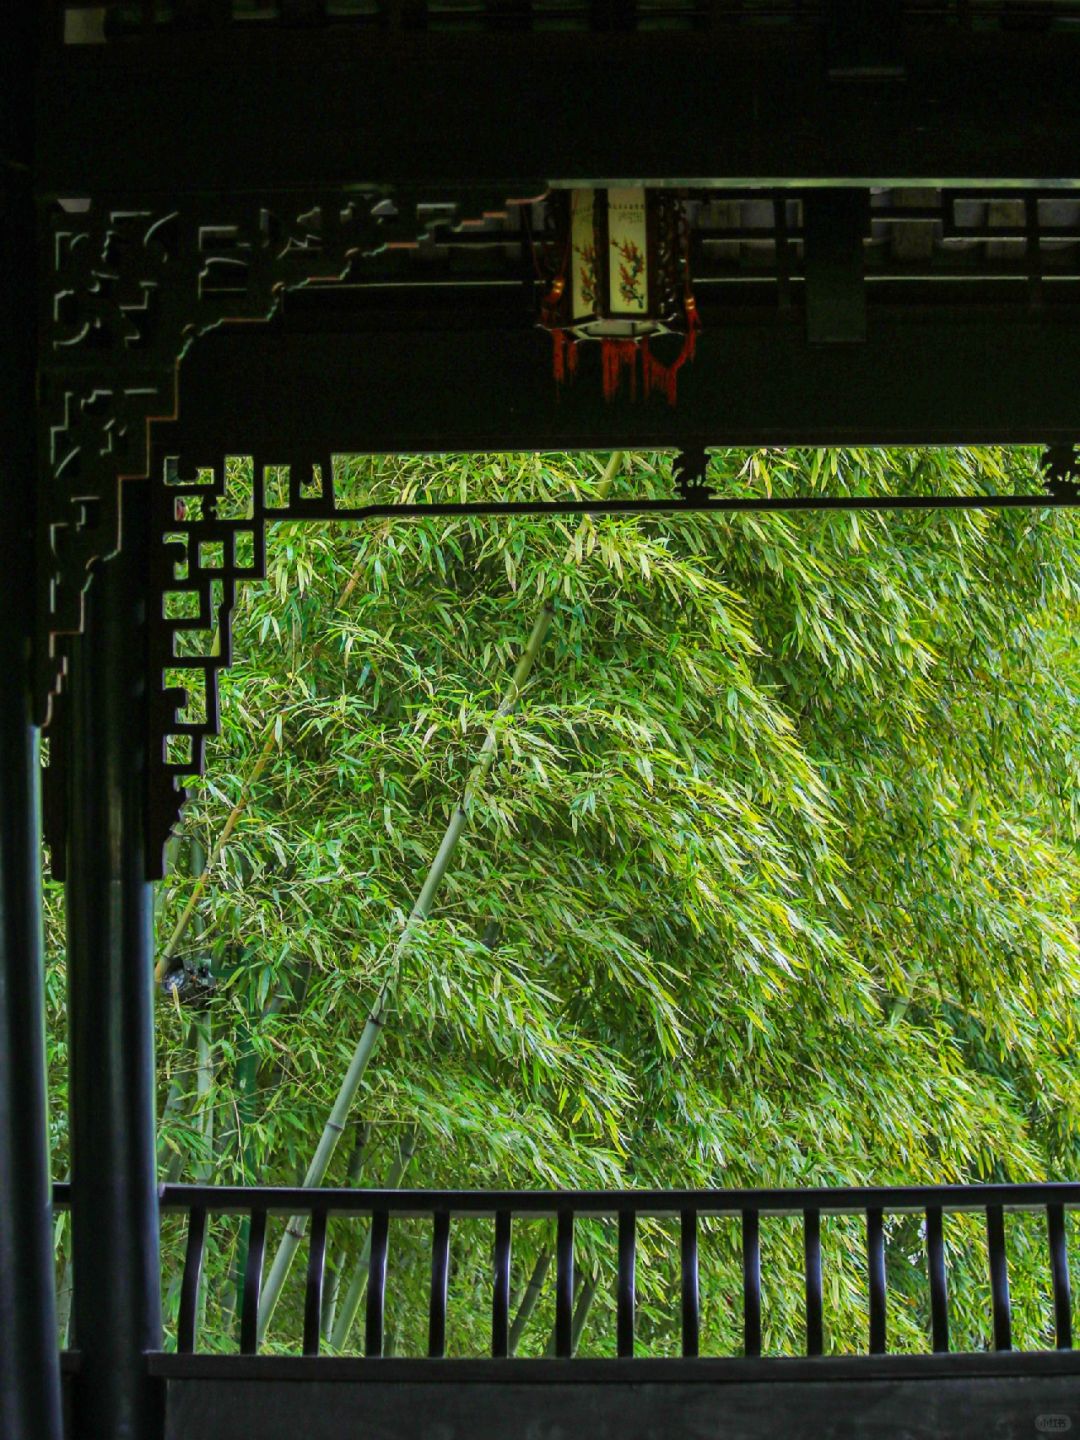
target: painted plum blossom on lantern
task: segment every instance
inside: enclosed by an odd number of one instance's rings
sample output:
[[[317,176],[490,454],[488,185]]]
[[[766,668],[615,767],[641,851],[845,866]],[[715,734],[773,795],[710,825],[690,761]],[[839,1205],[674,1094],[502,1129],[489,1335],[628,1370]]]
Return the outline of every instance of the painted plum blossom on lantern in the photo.
[[[596,309],[598,293],[597,260],[595,245],[590,244],[578,248],[577,252],[580,258],[579,269],[579,288],[582,302],[592,310]]]
[[[637,245],[631,238],[624,238],[620,244],[614,240],[611,242],[620,257],[619,276],[619,292],[628,308],[644,309],[645,297],[642,284],[642,277],[645,265],[645,258]]]

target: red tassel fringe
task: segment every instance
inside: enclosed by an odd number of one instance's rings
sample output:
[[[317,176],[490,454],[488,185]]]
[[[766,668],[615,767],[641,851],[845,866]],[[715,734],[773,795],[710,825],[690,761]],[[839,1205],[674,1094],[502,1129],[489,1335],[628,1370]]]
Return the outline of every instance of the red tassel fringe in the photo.
[[[551,331],[553,348],[553,376],[557,386],[561,386],[567,379],[573,379],[577,371],[579,342],[562,329],[555,329]]]
[[[669,405],[673,407],[677,404],[678,373],[685,364],[695,358],[697,338],[701,328],[701,322],[693,296],[688,294],[685,305],[687,331],[681,352],[670,365],[663,364],[652,354],[647,338],[641,342],[642,351],[643,391],[646,398],[656,391],[663,391]]]
[[[631,400],[637,398],[637,356],[641,355],[642,391],[644,398],[661,391],[672,408],[677,404],[678,374],[684,365],[694,359],[701,322],[693,296],[688,294],[685,301],[687,329],[681,352],[671,364],[664,364],[653,355],[647,337],[639,341],[609,338],[601,341],[601,359],[604,397],[609,402],[616,398],[626,379]],[[577,373],[580,341],[563,329],[553,327],[551,331],[553,376],[557,387],[572,379]]]
[[[624,374],[628,377],[631,400],[636,398],[637,374],[636,366],[638,345],[636,341],[607,338],[601,341],[601,354],[604,396],[607,401],[613,400],[620,390]]]
[[[557,386],[562,384],[566,377],[566,353],[567,345],[564,331],[557,329],[552,331],[553,359],[553,376]]]

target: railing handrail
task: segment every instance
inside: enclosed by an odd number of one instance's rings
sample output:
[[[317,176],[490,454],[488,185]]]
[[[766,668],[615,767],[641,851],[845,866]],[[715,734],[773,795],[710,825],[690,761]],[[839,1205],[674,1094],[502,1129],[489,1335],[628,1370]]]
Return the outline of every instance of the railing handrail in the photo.
[[[198,1205],[216,1213],[249,1212],[254,1208],[272,1213],[345,1213],[363,1215],[382,1209],[402,1218],[428,1216],[445,1210],[460,1215],[493,1215],[498,1212],[553,1217],[565,1209],[580,1215],[614,1216],[624,1213],[662,1217],[693,1210],[702,1218],[752,1211],[768,1217],[801,1215],[809,1210],[825,1215],[864,1214],[870,1208],[895,1213],[920,1212],[932,1205],[950,1213],[983,1211],[988,1206],[1001,1206],[1010,1211],[1041,1210],[1050,1205],[1080,1208],[1080,1181],[975,1184],[722,1189],[518,1190],[362,1189],[190,1184],[171,1184],[159,1186],[159,1205],[165,1211],[184,1211]],[[70,1206],[70,1184],[56,1181],[53,1188],[54,1203],[59,1209]]]

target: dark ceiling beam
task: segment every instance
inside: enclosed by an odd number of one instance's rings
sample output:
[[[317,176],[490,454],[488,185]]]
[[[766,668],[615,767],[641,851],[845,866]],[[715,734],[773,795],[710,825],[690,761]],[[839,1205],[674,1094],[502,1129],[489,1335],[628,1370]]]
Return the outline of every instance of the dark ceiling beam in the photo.
[[[47,194],[237,191],[295,187],[307,191],[356,183],[507,185],[628,178],[754,183],[932,181],[1049,183],[1080,178],[1080,35],[909,29],[902,38],[903,76],[858,77],[858,64],[829,80],[839,55],[823,28],[589,35],[503,33],[469,37],[435,33],[243,31],[237,26],[200,34],[173,34],[56,51],[41,75],[38,189]]]
[[[678,405],[673,411],[661,400],[603,402],[597,355],[583,354],[576,383],[557,396],[551,376],[550,339],[539,331],[489,318],[467,332],[390,311],[369,314],[363,326],[283,323],[218,329],[197,342],[180,366],[179,423],[157,429],[159,445],[212,455],[261,453],[268,460],[315,452],[611,449],[774,444],[1072,443],[1080,433],[1080,305],[1040,314],[1016,304],[955,307],[872,306],[863,343],[811,345],[802,314],[765,309],[760,316],[708,311],[696,360],[680,374]]]

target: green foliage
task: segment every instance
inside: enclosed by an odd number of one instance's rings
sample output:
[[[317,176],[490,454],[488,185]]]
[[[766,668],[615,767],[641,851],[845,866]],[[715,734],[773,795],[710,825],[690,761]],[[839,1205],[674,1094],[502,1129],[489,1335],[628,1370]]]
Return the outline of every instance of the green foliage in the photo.
[[[408,1127],[420,1136],[407,1183],[438,1186],[722,1186],[1066,1178],[1080,1169],[1080,1091],[1076,1063],[1080,968],[1076,924],[1080,669],[1070,645],[1080,611],[1080,527],[1066,512],[1002,511],[553,520],[448,519],[349,527],[281,525],[271,539],[268,584],[243,591],[235,620],[235,664],[223,682],[223,729],[184,829],[210,850],[276,716],[281,741],[215,871],[199,916],[220,986],[211,1008],[214,1073],[205,1094],[167,1111],[161,1137],[182,1178],[298,1183],[402,927],[542,602],[555,614],[522,704],[497,724],[497,756],[437,905],[409,952],[381,1048],[355,1113],[372,1130],[362,1183],[379,1183]],[[728,493],[986,491],[1039,486],[1033,452],[724,452],[715,465]],[[340,483],[357,498],[594,494],[601,466],[589,457],[350,460]],[[478,1221],[455,1233],[450,1339],[458,1353],[482,1353],[488,1335],[491,1227]],[[829,1345],[864,1349],[866,1302],[860,1237],[847,1220],[825,1222]],[[642,1226],[641,1348],[662,1355],[677,1347],[677,1236],[663,1221]],[[702,1234],[703,1350],[739,1348],[738,1238],[719,1220]],[[897,1219],[888,1231],[892,1346],[925,1349],[928,1310],[917,1225]],[[785,1221],[766,1226],[766,1342],[776,1352],[801,1345],[800,1238]],[[422,1353],[429,1234],[407,1225],[393,1238],[390,1331],[398,1347]],[[986,1325],[984,1242],[960,1220],[949,1228],[957,1341],[978,1347]],[[1034,1345],[1048,1325],[1039,1234],[1017,1219],[1009,1233],[1019,1332]],[[580,1270],[601,1269],[583,1351],[612,1353],[614,1230],[597,1222],[580,1228]],[[226,1344],[237,1227],[222,1225],[212,1238],[207,1334]],[[162,1086],[195,1087],[189,1019],[164,1004],[158,1012]],[[666,457],[632,457],[614,494],[671,493]],[[518,1290],[550,1237],[539,1222],[515,1236]],[[164,888],[160,933],[167,936],[194,882],[180,867]],[[276,1315],[271,1344],[300,1337],[298,1273]],[[550,1278],[522,1348],[542,1352],[551,1323]],[[330,1248],[347,1273],[363,1235],[342,1225]],[[350,1146],[341,1146],[327,1183],[344,1183]]]

